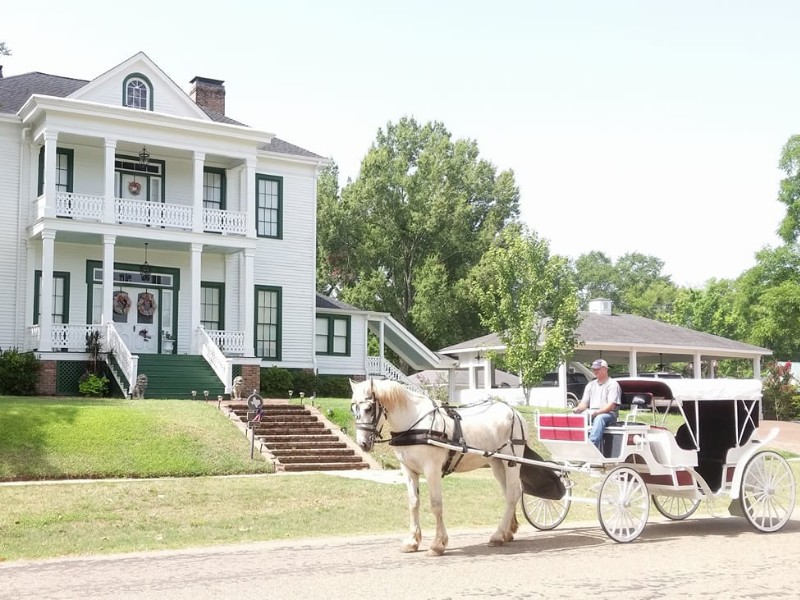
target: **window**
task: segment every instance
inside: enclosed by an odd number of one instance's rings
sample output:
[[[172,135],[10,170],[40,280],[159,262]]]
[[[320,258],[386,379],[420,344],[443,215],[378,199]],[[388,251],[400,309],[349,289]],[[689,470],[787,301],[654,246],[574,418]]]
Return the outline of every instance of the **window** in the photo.
[[[70,274],[67,272],[53,272],[53,279],[52,306],[52,323],[57,324],[65,324],[69,322],[69,290]],[[34,304],[34,324],[39,324],[40,320],[41,292],[41,270],[36,270],[35,275]]]
[[[256,309],[255,322],[255,352],[257,356],[267,359],[281,360],[281,288],[256,286],[255,295],[255,305]]]
[[[315,346],[316,354],[339,355],[350,355],[350,317],[335,317],[331,315],[323,315],[316,318]]]
[[[74,150],[71,149],[57,148],[56,153],[56,170],[55,175],[56,191],[69,192],[73,192],[73,176]],[[39,154],[38,173],[38,195],[42,195],[44,190],[44,147],[42,147]]]
[[[223,306],[224,290],[224,284],[220,283],[211,283],[203,282],[201,285],[201,325],[207,330],[224,330],[224,310]]]
[[[283,179],[280,177],[257,175],[256,180],[256,203],[257,235],[263,237],[282,238],[282,195]]]
[[[123,106],[143,110],[153,110],[152,85],[147,77],[139,73],[135,73],[128,76],[123,83]]]
[[[226,180],[225,179],[225,170],[208,167],[204,169],[203,182],[203,204],[204,208],[218,209],[222,210],[226,208],[225,189]]]

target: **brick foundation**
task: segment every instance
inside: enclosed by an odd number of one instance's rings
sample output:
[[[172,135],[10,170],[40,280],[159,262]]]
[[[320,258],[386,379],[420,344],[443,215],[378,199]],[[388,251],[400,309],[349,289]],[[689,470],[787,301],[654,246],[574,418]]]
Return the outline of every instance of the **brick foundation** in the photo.
[[[52,396],[56,395],[56,391],[57,363],[54,361],[41,361],[41,366],[38,383],[36,387],[36,394],[42,396]]]
[[[260,390],[260,365],[241,365],[241,375],[244,380],[244,391],[243,393],[245,398],[251,394],[253,390]]]

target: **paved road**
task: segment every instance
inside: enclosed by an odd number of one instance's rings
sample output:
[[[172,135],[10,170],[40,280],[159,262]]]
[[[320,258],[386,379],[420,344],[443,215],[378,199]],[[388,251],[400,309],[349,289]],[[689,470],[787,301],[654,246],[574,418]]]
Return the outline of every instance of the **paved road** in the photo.
[[[564,598],[797,598],[800,581],[800,513],[781,532],[762,535],[749,528],[744,519],[707,516],[702,506],[697,515],[684,522],[664,522],[652,517],[641,537],[630,545],[611,542],[596,524],[584,524],[542,533],[524,525],[516,541],[499,549],[486,546],[490,531],[450,531],[450,550],[442,557],[428,557],[425,553],[403,554],[399,552],[401,532],[396,535],[262,543],[215,548],[43,561],[21,561],[0,566],[0,599],[73,599],[202,600],[206,599],[347,600],[358,598],[437,600]]]

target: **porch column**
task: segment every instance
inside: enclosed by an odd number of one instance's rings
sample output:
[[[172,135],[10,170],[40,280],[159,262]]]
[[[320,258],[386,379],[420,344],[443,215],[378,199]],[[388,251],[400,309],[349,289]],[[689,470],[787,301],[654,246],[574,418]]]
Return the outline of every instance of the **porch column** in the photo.
[[[753,358],[753,377],[756,379],[761,379],[761,357]]]
[[[205,153],[195,151],[193,155],[193,231],[200,234],[203,230],[203,173]]]
[[[638,360],[638,355],[636,350],[631,350],[629,354],[629,365],[628,372],[631,377],[636,377],[638,374],[638,366],[637,368]]]
[[[256,238],[256,185],[255,181],[256,173],[256,163],[255,159],[247,159],[245,164],[244,175],[245,179],[243,187],[245,198],[245,205],[244,210],[246,214],[246,236],[252,238]]]
[[[383,374],[384,369],[385,353],[384,349],[385,329],[385,324],[383,318],[379,322],[379,353],[380,363],[379,367],[381,376]]]
[[[561,405],[558,408],[566,407],[568,378],[567,365],[566,361],[558,364],[558,375],[557,382],[558,380],[559,397],[561,401]]]
[[[103,235],[103,261],[102,272],[103,276],[102,283],[102,309],[101,324],[109,323],[113,322],[113,293],[114,271],[114,256],[116,235]],[[106,196],[106,204],[108,207],[108,196]]]
[[[239,263],[237,254],[231,253],[224,256],[224,280],[226,283],[224,290],[225,314],[223,315],[224,323],[224,329],[241,331],[242,327],[241,316],[241,307],[233,303],[238,301],[238,293],[241,282],[239,277],[240,269],[236,268]],[[236,306],[239,319],[236,321],[230,317],[234,306]]]
[[[115,178],[115,155],[117,139],[105,138],[105,156],[104,171],[105,175],[104,184],[104,208],[103,221],[106,223],[115,223],[115,196],[116,196],[114,184]],[[106,314],[105,298],[104,297],[103,312],[104,318]],[[104,290],[105,288],[105,275],[104,277]]]
[[[468,389],[473,390],[478,389],[477,382],[476,371],[476,367],[474,362],[470,362],[468,369]]]
[[[45,217],[54,218],[56,215],[56,179],[57,151],[56,153],[58,132],[44,131],[44,168],[43,173],[44,179],[45,211]]]
[[[695,353],[693,358],[693,379],[702,379],[702,365],[701,354]]]
[[[255,292],[254,265],[255,249],[246,249],[243,251],[244,257],[244,288],[241,292],[241,296],[244,301],[243,307],[244,313],[244,356],[251,357],[255,356]]]
[[[39,314],[40,337],[38,351],[48,352],[52,350],[52,320],[53,304],[52,300],[53,288],[54,250],[55,230],[43,230],[42,235],[42,257]]]
[[[490,358],[485,358],[483,361],[484,383],[484,389],[491,390],[493,382],[493,364]]]
[[[190,310],[191,354],[199,354],[198,335],[198,331],[201,321],[201,284],[202,254],[203,244],[197,243],[192,243],[190,250],[190,284],[189,288],[190,300]]]

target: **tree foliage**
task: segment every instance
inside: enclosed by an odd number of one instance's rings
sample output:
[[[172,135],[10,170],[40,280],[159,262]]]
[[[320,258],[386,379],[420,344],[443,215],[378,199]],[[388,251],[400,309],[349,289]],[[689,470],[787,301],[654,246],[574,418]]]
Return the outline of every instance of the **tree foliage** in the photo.
[[[580,256],[575,262],[576,279],[582,308],[587,308],[590,300],[596,298],[605,298],[613,301],[615,309],[620,312],[629,313],[656,319],[664,319],[671,312],[677,289],[668,275],[663,274],[664,261],[656,257],[634,252],[623,255],[614,263],[604,252],[594,251]]]
[[[787,243],[797,242],[800,231],[800,135],[793,135],[787,142],[783,148],[779,162],[779,168],[787,174],[786,178],[781,181],[778,196],[778,201],[786,205],[786,214],[779,225],[778,232],[782,239]]]
[[[497,333],[506,347],[503,359],[506,366],[519,374],[527,402],[531,389],[543,379],[546,374],[571,355],[576,345],[575,330],[578,324],[578,297],[571,270],[566,259],[551,255],[547,241],[519,226],[509,226],[502,233],[495,244],[489,249],[471,275],[471,289],[478,302],[481,320],[486,327]]]
[[[455,140],[440,122],[419,125],[414,119],[404,118],[380,131],[362,162],[359,176],[339,193],[333,185],[335,170],[324,173],[320,181],[318,209],[318,267],[320,290],[365,309],[389,312],[430,347],[440,347],[483,333],[471,298],[465,295],[464,279],[500,230],[519,217],[519,193],[512,171],[497,172],[492,164],[480,158],[477,143],[471,140]]]
[[[11,53],[11,49],[5,44],[5,42],[0,41],[0,56],[9,56],[13,53]]]

